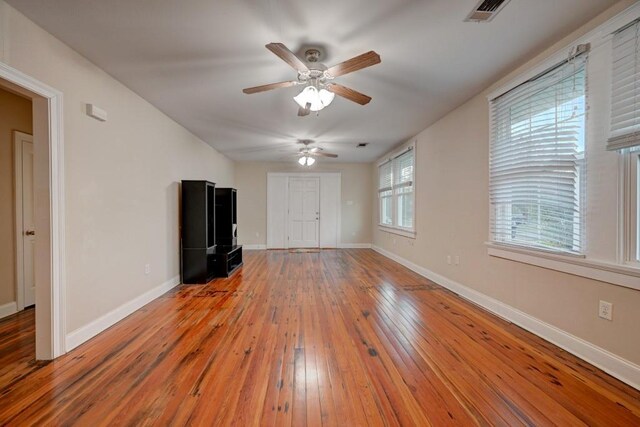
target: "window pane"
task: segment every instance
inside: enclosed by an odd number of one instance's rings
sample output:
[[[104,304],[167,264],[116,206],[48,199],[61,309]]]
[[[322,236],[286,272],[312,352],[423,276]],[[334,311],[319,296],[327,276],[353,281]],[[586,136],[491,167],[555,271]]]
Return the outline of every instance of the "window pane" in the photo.
[[[399,191],[398,197],[397,210],[398,226],[406,228],[413,228],[413,213],[414,197],[413,192],[411,187],[405,187]]]
[[[393,225],[392,214],[392,191],[388,191],[380,193],[380,223],[387,225]]]

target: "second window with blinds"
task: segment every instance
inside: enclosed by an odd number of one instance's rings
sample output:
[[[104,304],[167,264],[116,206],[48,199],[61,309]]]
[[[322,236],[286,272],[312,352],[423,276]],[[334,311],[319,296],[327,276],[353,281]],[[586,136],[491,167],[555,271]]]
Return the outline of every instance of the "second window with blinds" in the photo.
[[[379,226],[411,236],[415,235],[415,166],[415,144],[414,144],[384,160],[379,165],[379,184],[378,188],[379,200]]]

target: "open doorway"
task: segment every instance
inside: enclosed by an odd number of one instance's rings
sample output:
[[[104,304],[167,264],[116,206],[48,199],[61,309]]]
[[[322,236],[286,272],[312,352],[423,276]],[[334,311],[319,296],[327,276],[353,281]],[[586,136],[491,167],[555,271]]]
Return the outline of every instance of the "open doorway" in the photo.
[[[3,365],[7,365],[11,362],[26,363],[35,358],[35,275],[34,262],[35,246],[33,156],[33,116],[31,99],[19,93],[0,87],[0,319],[0,329],[2,333],[0,348],[11,346],[11,351],[0,351],[3,356]]]
[[[62,127],[62,94],[44,84],[0,62],[0,324],[5,338],[7,334],[17,334],[14,338],[22,344],[18,356],[41,360],[52,359],[65,353],[64,296],[64,245]]]

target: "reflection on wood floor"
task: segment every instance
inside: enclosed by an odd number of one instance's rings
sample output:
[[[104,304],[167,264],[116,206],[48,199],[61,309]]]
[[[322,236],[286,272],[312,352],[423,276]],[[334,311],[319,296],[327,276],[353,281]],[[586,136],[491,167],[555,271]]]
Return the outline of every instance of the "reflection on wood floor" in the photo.
[[[287,251],[247,251],[245,267],[233,277],[203,285],[180,286],[136,312],[97,337],[51,363],[33,363],[33,310],[0,321],[0,424],[119,425],[147,424],[166,425],[408,425],[640,425],[640,392],[537,337],[482,310],[369,249],[294,254]]]

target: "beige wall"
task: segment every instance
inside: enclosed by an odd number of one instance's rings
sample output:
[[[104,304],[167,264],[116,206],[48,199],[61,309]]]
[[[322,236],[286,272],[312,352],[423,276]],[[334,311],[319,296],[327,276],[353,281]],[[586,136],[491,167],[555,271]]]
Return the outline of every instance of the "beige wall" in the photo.
[[[64,120],[66,209],[67,325],[68,333],[81,327],[179,274],[179,182],[183,179],[208,179],[222,186],[233,186],[234,164],[93,64],[40,28],[0,0],[0,60],[63,92],[64,96]],[[110,118],[104,124],[84,115],[85,103],[94,103],[107,111]],[[144,265],[150,263],[151,273],[145,276]]]
[[[13,132],[17,131],[32,134],[32,104],[30,100],[2,89],[0,89],[0,305],[15,302],[15,216],[14,175]]]
[[[235,172],[235,181],[238,192],[238,225],[239,241],[243,244],[266,244],[266,202],[267,172],[341,172],[341,243],[371,243],[370,213],[372,208],[372,196],[368,190],[371,186],[371,177],[369,165],[362,163],[323,163],[321,159],[312,168],[304,168],[298,165],[295,158],[286,163],[268,162],[242,162],[236,163]]]
[[[417,238],[413,240],[380,231],[374,226],[374,244],[432,271],[481,292],[635,363],[640,365],[640,340],[637,335],[640,322],[640,291],[600,282],[547,269],[488,256],[485,244],[489,235],[488,159],[489,141],[489,112],[487,96],[490,90],[478,95],[422,132],[417,137]],[[632,2],[624,2],[537,58],[542,58],[560,46],[592,28]],[[614,320],[610,322],[599,318],[597,312],[599,299],[614,303]],[[528,68],[530,63],[515,71],[492,87],[498,87]],[[448,255],[460,255],[460,266],[449,265],[446,261]],[[371,165],[372,176],[376,176],[376,166]],[[374,208],[374,221],[377,222],[377,212]]]

